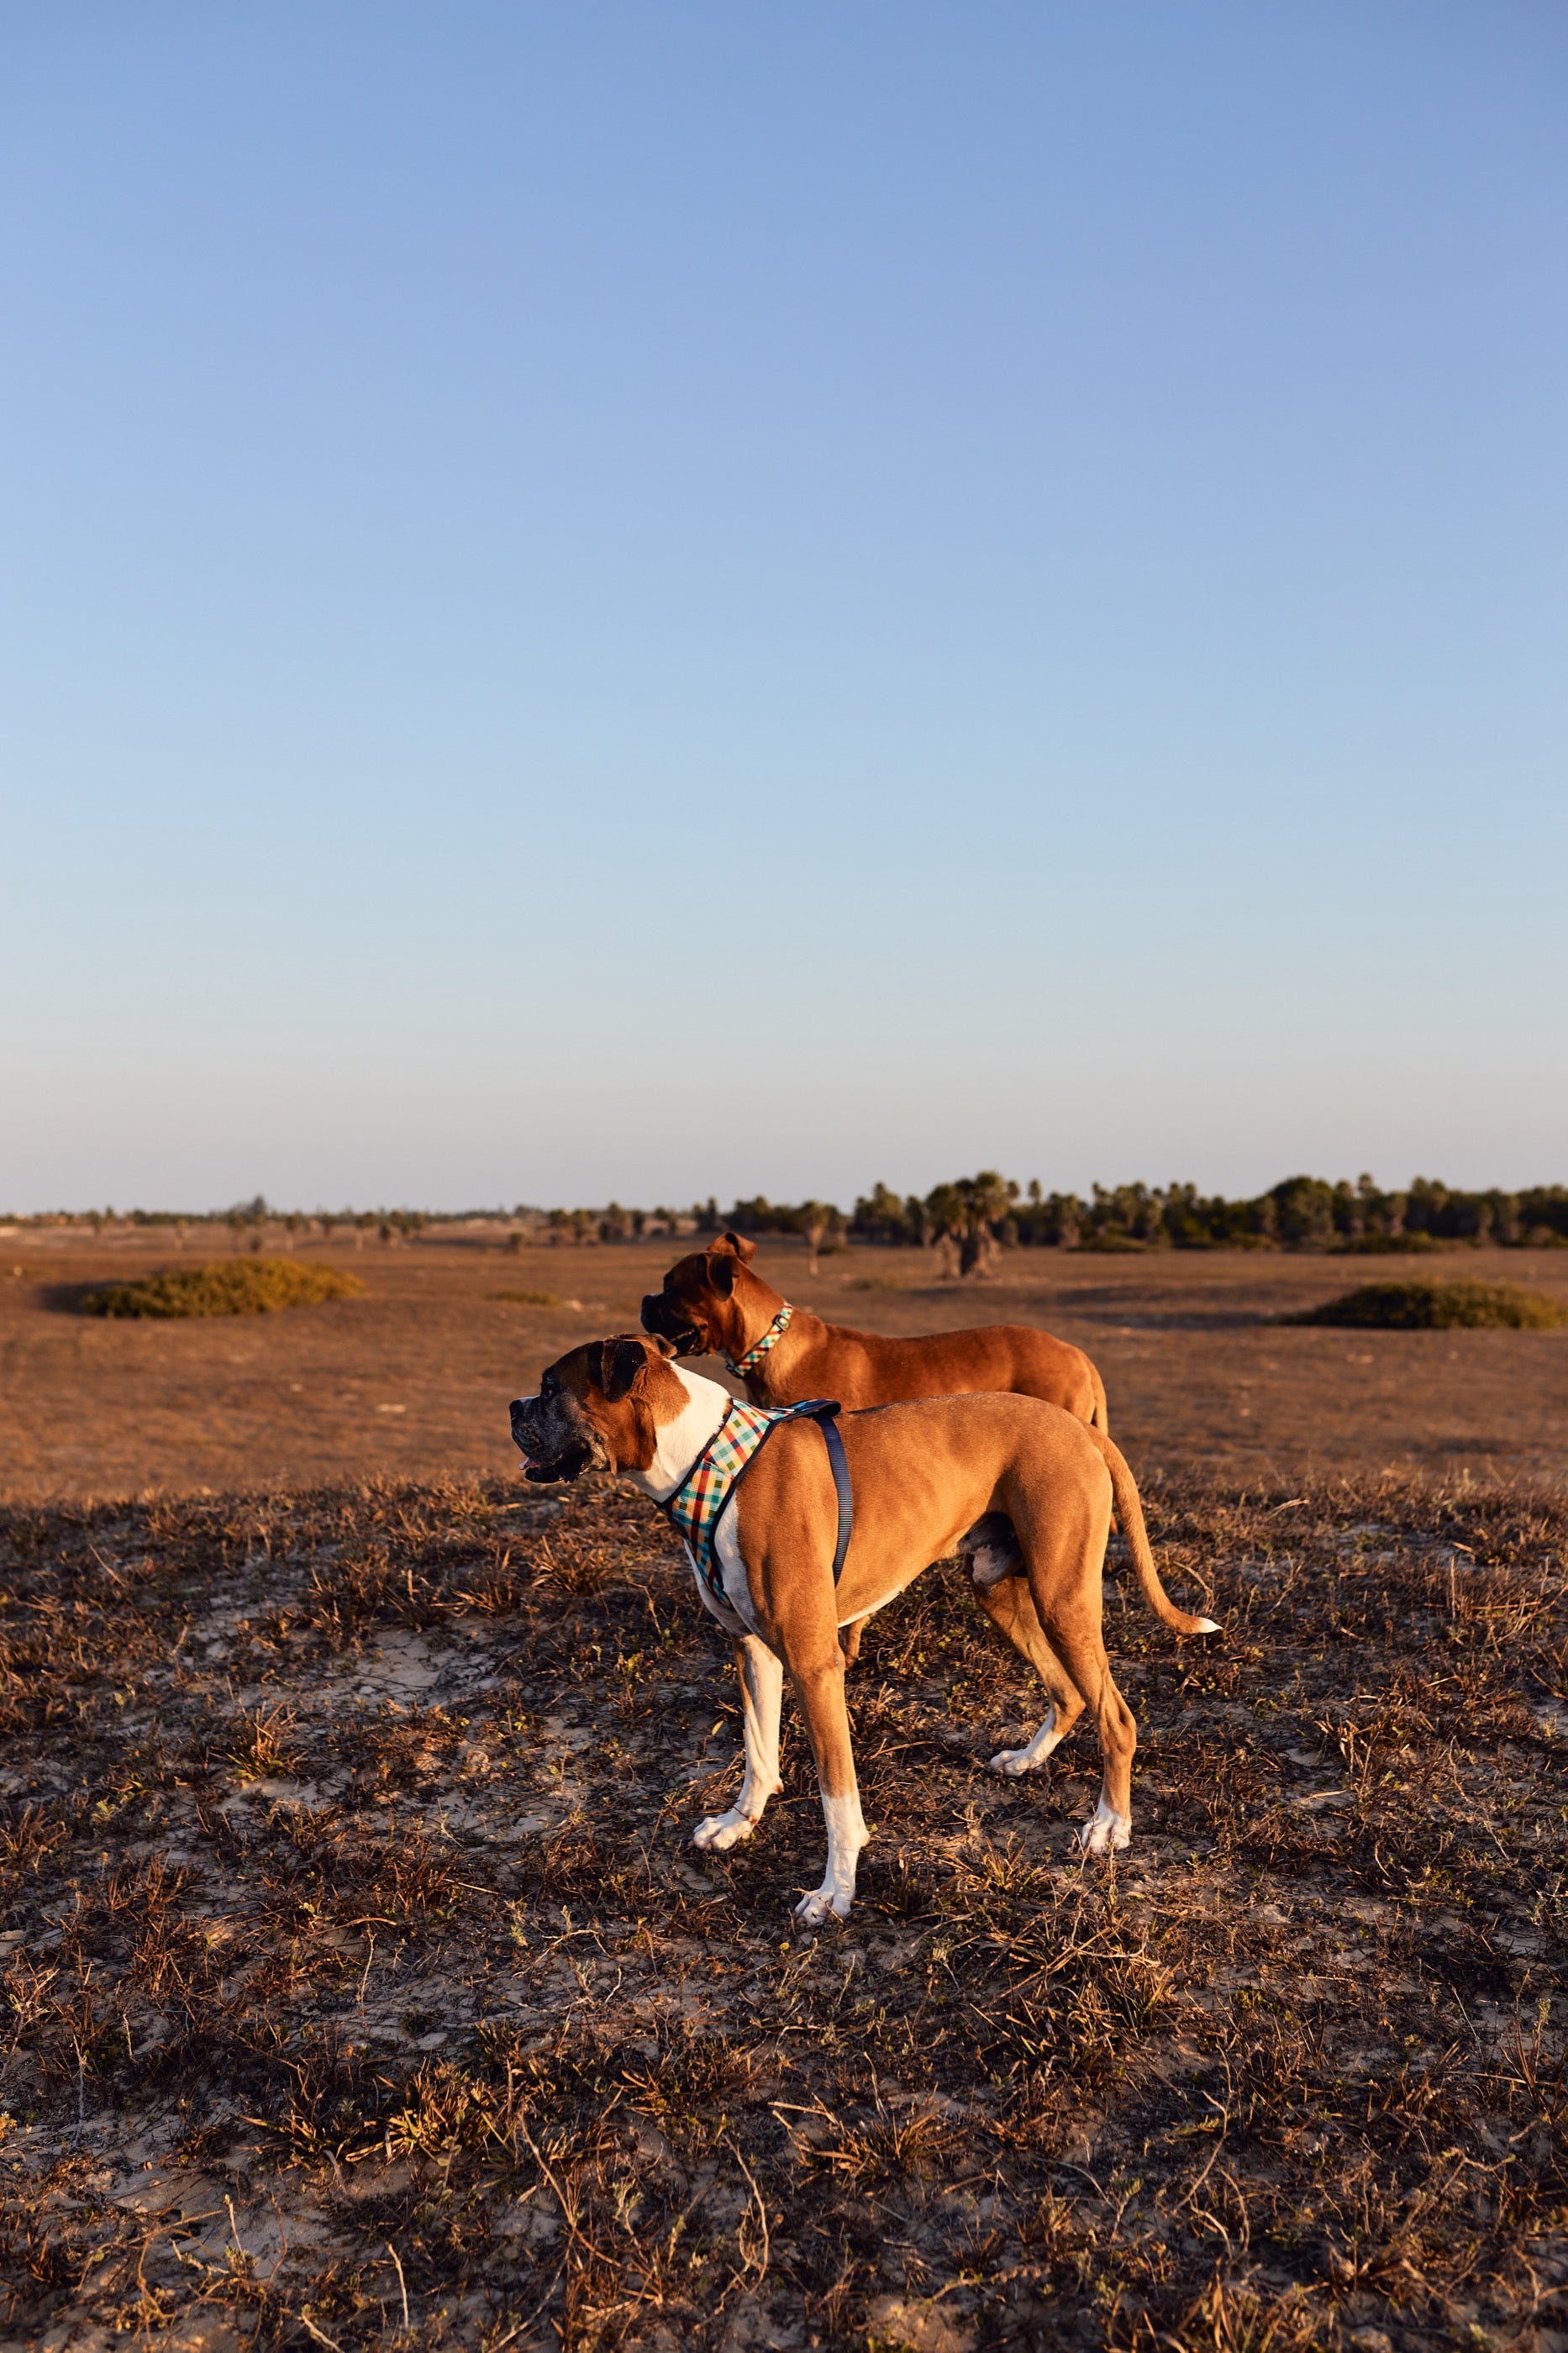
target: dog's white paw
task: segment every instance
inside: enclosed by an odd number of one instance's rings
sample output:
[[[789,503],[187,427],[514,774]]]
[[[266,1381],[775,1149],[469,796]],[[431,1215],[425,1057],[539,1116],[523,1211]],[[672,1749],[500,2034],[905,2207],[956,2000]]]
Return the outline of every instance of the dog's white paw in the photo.
[[[1131,1819],[1121,1815],[1101,1798],[1093,1817],[1079,1831],[1079,1842],[1087,1853],[1099,1855],[1125,1850],[1131,1842]]]
[[[1033,1738],[1022,1748],[1000,1750],[990,1761],[990,1769],[1009,1778],[1016,1778],[1038,1769],[1060,1743],[1060,1736],[1056,1730],[1057,1712],[1054,1705],[1047,1713]]]
[[[847,1918],[854,1899],[851,1893],[837,1888],[829,1882],[804,1896],[795,1908],[795,1917],[805,1927],[815,1928],[825,1925],[830,1917]]]
[[[721,1815],[705,1818],[693,1830],[691,1842],[696,1848],[710,1852],[725,1852],[751,1837],[756,1829],[755,1820],[737,1809],[731,1809]]]

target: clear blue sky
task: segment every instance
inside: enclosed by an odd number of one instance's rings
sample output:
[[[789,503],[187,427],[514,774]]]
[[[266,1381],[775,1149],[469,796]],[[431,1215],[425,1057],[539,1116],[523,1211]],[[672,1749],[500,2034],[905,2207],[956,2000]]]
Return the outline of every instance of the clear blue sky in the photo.
[[[1555,0],[1316,0],[671,5],[14,0],[0,17],[0,1205],[637,1199],[916,1187],[986,1163],[1055,1186],[1139,1176],[1247,1192],[1295,1169],[1511,1183],[1568,1177],[1568,16]]]

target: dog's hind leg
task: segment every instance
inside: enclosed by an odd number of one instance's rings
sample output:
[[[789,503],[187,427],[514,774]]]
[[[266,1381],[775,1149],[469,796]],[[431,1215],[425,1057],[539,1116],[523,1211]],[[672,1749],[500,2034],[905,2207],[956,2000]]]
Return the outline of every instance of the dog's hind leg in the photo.
[[[1102,1631],[1102,1573],[1112,1498],[1110,1476],[1088,1473],[1043,1487],[1020,1487],[1008,1499],[1027,1565],[1028,1586],[1046,1641],[1095,1721],[1102,1754],[1101,1788],[1096,1813],[1079,1833],[1081,1845],[1092,1854],[1127,1847],[1131,1835],[1131,1773],[1136,1741],[1136,1724],[1112,1677]],[[1097,1445],[1094,1434],[1078,1424],[1069,1454]]]
[[[752,1836],[770,1798],[783,1787],[779,1772],[779,1732],[784,1669],[776,1655],[753,1634],[737,1638],[734,1651],[742,1683],[745,1768],[742,1788],[734,1804],[726,1813],[704,1819],[693,1831],[692,1844],[705,1851],[725,1851]]]
[[[1112,1679],[1096,1610],[1081,1608],[1060,1612],[1040,1611],[1050,1641],[1095,1718],[1102,1752],[1102,1782],[1096,1813],[1079,1831],[1079,1843],[1091,1854],[1124,1849],[1131,1840],[1131,1769],[1136,1744],[1136,1722]]]
[[[991,1770],[1013,1778],[1038,1769],[1073,1728],[1083,1710],[1084,1702],[1047,1641],[1026,1577],[1009,1575],[988,1585],[976,1585],[977,1595],[991,1620],[1037,1672],[1052,1703],[1035,1736],[1023,1748],[1001,1750],[990,1758]]]

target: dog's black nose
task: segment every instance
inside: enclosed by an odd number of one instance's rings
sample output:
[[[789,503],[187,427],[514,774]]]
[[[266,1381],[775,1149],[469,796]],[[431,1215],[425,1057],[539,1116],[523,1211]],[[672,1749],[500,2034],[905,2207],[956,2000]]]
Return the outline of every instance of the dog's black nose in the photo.
[[[642,1303],[640,1319],[644,1329],[652,1334],[660,1332],[659,1314],[664,1304],[663,1293],[645,1294]]]

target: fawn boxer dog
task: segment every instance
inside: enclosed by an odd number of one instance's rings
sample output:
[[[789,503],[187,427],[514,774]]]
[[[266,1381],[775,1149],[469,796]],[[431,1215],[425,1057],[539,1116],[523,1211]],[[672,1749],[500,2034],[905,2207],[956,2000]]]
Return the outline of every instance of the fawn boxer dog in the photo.
[[[841,1461],[798,1407],[771,1414],[736,1402],[722,1388],[668,1361],[674,1343],[637,1334],[583,1344],[546,1369],[537,1396],[511,1403],[511,1431],[531,1481],[573,1480],[591,1466],[627,1476],[682,1526],[704,1604],[733,1637],[742,1683],[745,1771],[734,1805],[696,1825],[695,1845],[722,1851],[752,1835],[778,1778],[779,1712],[786,1673],[804,1712],[816,1762],[829,1846],[824,1882],[795,1906],[808,1927],[849,1914],[866,1829],[858,1802],[837,1627],[884,1607],[933,1559],[965,1550],[983,1601],[1039,1672],[1052,1704],[1032,1742],[991,1760],[1008,1774],[1037,1768],[1089,1706],[1103,1752],[1100,1799],[1079,1840],[1091,1854],[1128,1845],[1135,1724],[1111,1676],[1101,1634],[1101,1571],[1113,1497],[1146,1602],[1170,1629],[1191,1635],[1218,1629],[1172,1606],[1153,1564],[1133,1477],[1105,1435],[1049,1401],[1005,1392],[940,1396],[852,1413],[843,1419]],[[1027,1615],[992,1598],[1022,1588],[1032,1600]],[[853,1495],[852,1534],[847,1529],[846,1487]]]
[[[832,1324],[788,1303],[752,1268],[756,1244],[729,1230],[705,1250],[689,1253],[668,1271],[660,1292],[645,1296],[640,1318],[646,1331],[671,1341],[679,1356],[721,1354],[742,1381],[752,1402],[764,1408],[821,1395],[837,1399],[846,1411],[913,1399],[987,1391],[1011,1392],[1050,1401],[1109,1435],[1105,1389],[1095,1366],[1082,1351],[1031,1326],[998,1325],[910,1337],[889,1337]]]
[[[689,1253],[668,1271],[661,1292],[644,1296],[640,1319],[646,1330],[672,1343],[679,1356],[721,1353],[757,1406],[773,1407],[820,1395],[835,1398],[847,1410],[933,1397],[994,1390],[1030,1396],[1055,1404],[1109,1436],[1106,1394],[1097,1367],[1082,1351],[1031,1326],[997,1325],[912,1337],[888,1337],[829,1324],[787,1302],[752,1268],[756,1244],[731,1230],[704,1251]],[[1016,1588],[1010,1633],[1022,1646],[1032,1607],[1026,1587]],[[843,1641],[847,1663],[858,1656],[862,1624],[849,1623]]]

